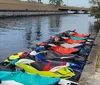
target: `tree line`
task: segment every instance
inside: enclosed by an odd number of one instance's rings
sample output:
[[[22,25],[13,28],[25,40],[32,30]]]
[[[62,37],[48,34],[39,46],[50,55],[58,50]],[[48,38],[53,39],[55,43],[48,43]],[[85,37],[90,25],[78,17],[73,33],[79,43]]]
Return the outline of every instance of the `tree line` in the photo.
[[[91,8],[91,16],[96,16],[94,17],[98,20],[100,20],[100,0],[90,0]]]

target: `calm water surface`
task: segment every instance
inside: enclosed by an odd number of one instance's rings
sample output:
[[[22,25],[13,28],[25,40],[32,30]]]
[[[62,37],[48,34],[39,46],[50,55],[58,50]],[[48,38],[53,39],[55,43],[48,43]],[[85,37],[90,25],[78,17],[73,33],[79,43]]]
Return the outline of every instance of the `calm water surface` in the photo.
[[[93,24],[95,20],[94,19],[93,17],[89,18],[87,14],[71,14],[69,15],[60,15],[44,16],[33,17],[19,18],[12,18],[4,19],[0,19],[0,59],[3,60],[10,55],[14,53],[16,53],[22,51],[27,51],[27,50],[29,51],[31,47],[35,45],[36,42],[43,41],[47,40],[51,35],[68,30],[70,29],[71,30],[75,29],[78,31],[76,32],[83,33],[90,33],[91,30],[89,29],[91,25],[92,24]]]

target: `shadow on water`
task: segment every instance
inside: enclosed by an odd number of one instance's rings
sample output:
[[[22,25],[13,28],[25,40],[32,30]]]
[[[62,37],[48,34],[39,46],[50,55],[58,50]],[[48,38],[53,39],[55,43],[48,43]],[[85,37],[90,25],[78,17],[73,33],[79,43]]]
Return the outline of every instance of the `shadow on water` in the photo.
[[[41,28],[41,24],[42,20],[41,22],[41,17],[37,17],[36,23],[35,32],[36,40],[40,41],[40,40],[42,36]]]
[[[47,36],[41,32],[46,30],[43,30],[42,27],[42,21],[44,21],[43,17],[39,16],[37,17],[36,17],[35,21],[33,24],[32,20],[28,21],[28,22],[25,28],[26,34],[26,39],[28,46],[27,44],[27,48],[33,47],[34,46],[36,42],[41,41],[43,36],[41,35],[43,35]],[[60,31],[60,26],[61,22],[60,24],[61,19],[60,21],[60,15],[56,15],[58,16],[49,16],[48,19],[49,20],[48,23],[49,26],[46,28],[50,28],[47,30],[50,32],[49,35],[53,35],[51,34],[56,33]]]
[[[94,29],[96,33],[98,33],[100,29],[100,21],[96,21],[94,24]]]
[[[51,35],[70,29],[72,30],[75,26],[76,28],[76,30],[80,33],[90,33],[88,32],[92,30],[88,28],[90,27],[89,26],[93,25],[88,22],[92,23],[94,22],[94,18],[92,18],[92,19],[87,16],[89,15],[80,15],[82,14],[78,15],[78,14],[76,15],[65,15],[67,16],[60,15],[44,16],[31,17],[21,18],[12,18],[4,19],[0,19],[0,56],[1,60],[6,59],[4,58],[12,54],[17,52],[30,50],[30,48],[34,46],[36,42],[43,41],[47,40]]]
[[[49,29],[50,27],[49,31],[52,32],[59,32],[60,31],[61,19],[60,15],[55,15],[57,16],[50,16],[49,19],[49,27],[50,25]]]
[[[25,26],[25,32],[26,44],[27,46],[25,47],[30,48],[30,46],[32,43],[31,39],[32,41],[32,20],[31,18]]]

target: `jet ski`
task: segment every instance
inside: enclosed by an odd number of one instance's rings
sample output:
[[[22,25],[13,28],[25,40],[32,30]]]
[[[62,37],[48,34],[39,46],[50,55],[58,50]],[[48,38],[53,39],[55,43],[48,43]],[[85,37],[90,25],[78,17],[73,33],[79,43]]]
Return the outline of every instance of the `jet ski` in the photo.
[[[42,76],[50,77],[54,77],[55,79],[55,77],[65,79],[71,78],[71,77],[76,75],[74,73],[73,70],[70,69],[65,67],[66,68],[62,68],[54,72],[48,71],[40,71],[33,67],[32,66],[21,63],[16,63],[15,65],[25,70],[26,72],[34,74],[38,74]]]
[[[2,84],[6,85],[4,83],[6,83],[8,85],[9,85],[9,84],[11,81],[12,80],[16,82],[12,82],[12,85],[17,85],[14,83],[17,83],[19,85],[54,85],[58,83],[61,79],[60,78],[56,78],[44,77],[37,74],[30,74],[26,72],[21,71],[13,72],[4,71],[0,71],[0,75],[1,85],[4,85]]]
[[[43,76],[52,77],[59,77],[65,79],[67,79],[75,75],[74,72],[67,67],[62,68],[57,71],[53,72],[49,71],[40,71],[33,67],[24,63],[19,63],[17,62],[16,64],[16,61],[17,59],[14,60],[10,63],[14,62],[16,66],[21,68],[25,70],[25,71],[30,73],[37,74],[37,73]],[[31,63],[31,62],[30,61],[30,63]],[[63,73],[62,74],[62,72],[63,72]],[[69,73],[69,74],[68,75],[68,73]]]
[[[73,40],[69,37],[64,38],[64,36],[63,38],[61,34],[59,34],[57,35],[51,36],[50,39],[52,39],[54,42],[63,41],[66,43],[73,44],[80,44],[86,42],[86,40]]]
[[[30,64],[28,64],[40,71],[48,71],[52,69],[56,69],[57,70],[58,69],[59,71],[59,69],[64,67],[68,67],[72,68],[72,69],[77,71],[82,72],[83,68],[85,64],[86,63],[80,62],[81,63],[76,63],[61,61],[55,61],[51,60],[53,61],[49,60],[44,60],[46,61],[41,60],[41,58],[37,56],[39,55],[40,56],[42,57],[43,56],[38,54],[36,57],[35,62],[33,59],[34,62],[31,63],[30,62],[33,60],[28,59],[26,59],[26,57],[18,60],[18,62],[22,61],[20,62],[23,63],[27,64],[29,62]]]
[[[37,71],[36,69],[29,65],[23,64],[22,63],[17,63],[17,66],[19,66],[19,67],[24,68],[25,71],[27,71],[27,72],[35,74],[34,73],[37,73],[38,72],[41,75],[50,77],[53,76],[53,77],[60,77],[61,79],[68,79],[69,80],[70,79],[71,81],[74,81],[77,82],[79,80],[79,77],[80,77],[80,72],[71,69],[71,68],[66,68],[66,67],[63,67],[63,68],[62,67],[60,68],[59,67],[55,69],[53,68],[53,69],[51,69],[50,71]],[[57,73],[57,75],[54,75],[53,73]],[[60,69],[58,70],[58,69]],[[44,74],[44,73],[46,73]],[[52,72],[52,73],[51,73]],[[75,73],[75,74],[74,74]],[[62,77],[61,77],[62,76]],[[72,80],[71,79],[72,79]]]
[[[51,45],[52,43],[52,47],[54,44],[54,46],[58,45],[65,48],[70,48],[81,47],[85,44],[83,42],[81,43],[79,42],[75,43],[76,41],[74,43],[72,39],[72,42],[68,43],[67,41],[66,43],[66,40],[57,36],[52,36],[50,39],[45,42],[37,43],[38,47],[40,45],[41,46],[45,45],[47,43]],[[84,42],[85,42],[85,41],[84,40]]]
[[[91,35],[89,34],[80,34],[77,32],[75,31],[77,30],[70,31],[72,30],[69,30],[65,32],[68,33],[73,36],[76,37],[82,37],[80,38],[88,37]]]
[[[44,46],[38,46],[34,49],[38,52],[45,50],[48,50],[55,54],[57,56],[69,56],[75,54],[75,55],[78,54],[81,56],[87,56],[90,49],[88,48],[83,47],[85,48],[65,48],[60,46],[56,46],[51,44],[47,44]],[[82,50],[82,51],[81,52],[81,50]]]
[[[61,44],[64,43],[60,40],[54,39],[53,37],[53,41],[52,39],[49,39],[47,42],[37,43],[37,46],[42,46],[49,47],[49,50],[51,50],[57,53],[59,53],[59,55],[63,55],[68,54],[78,53],[81,52],[81,53],[83,52],[79,50],[81,50],[88,49],[84,47],[87,45],[81,44],[73,44],[75,45],[67,44],[68,43]],[[57,40],[57,41],[56,42],[56,40]],[[60,43],[60,41],[61,41],[61,42]],[[75,53],[75,51],[76,51],[76,52]]]
[[[85,37],[84,38],[80,37],[77,37],[70,35],[66,32],[64,32],[59,34],[63,37],[69,37],[73,40],[87,40],[89,38]]]
[[[72,81],[60,79],[61,78],[54,78],[44,77],[42,78],[42,76],[40,76],[37,74],[35,75],[28,73],[23,70],[18,71],[14,72],[10,72],[12,71],[10,70],[7,71],[8,68],[4,66],[1,66],[4,68],[0,68],[0,85],[10,85],[8,84],[13,85],[28,85],[26,84],[31,85],[36,85],[34,84],[39,85],[41,84],[42,85],[60,85],[58,84],[62,85],[69,84],[70,85],[74,84],[77,85],[78,83]],[[29,64],[35,61],[31,60],[26,59],[28,60],[23,59],[18,61],[17,58],[14,62],[11,63],[15,64],[16,62],[15,62],[17,59],[18,62],[17,63],[20,63]],[[44,79],[47,78],[45,79],[51,81],[49,82],[43,83],[45,80],[42,79]],[[37,80],[34,81],[34,79],[39,79],[41,78],[42,80],[43,81],[38,80],[40,81],[35,81]],[[28,79],[32,78],[30,79],[32,80],[26,81],[27,77]],[[57,79],[61,80],[57,82],[55,80]],[[39,76],[39,78],[35,76],[37,75]],[[53,71],[55,70],[57,69],[53,69]],[[37,84],[36,82],[37,82],[39,83]],[[9,69],[11,69],[10,67]],[[6,72],[5,70],[6,68]],[[52,80],[54,79],[54,81]]]
[[[54,78],[44,77],[37,74],[33,75],[35,74],[30,74],[23,71],[11,72],[4,71],[0,71],[1,76],[0,77],[0,85],[67,85],[67,84],[71,85],[75,84],[73,85],[78,85],[78,83],[76,82],[71,81],[67,80],[65,80],[58,78]]]

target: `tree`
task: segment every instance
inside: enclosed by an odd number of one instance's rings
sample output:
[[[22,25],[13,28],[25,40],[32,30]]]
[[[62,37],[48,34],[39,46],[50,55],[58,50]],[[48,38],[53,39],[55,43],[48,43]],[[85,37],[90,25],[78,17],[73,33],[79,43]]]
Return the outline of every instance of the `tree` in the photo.
[[[49,1],[50,4],[54,4],[55,5],[56,0],[49,0]]]
[[[59,6],[63,5],[63,0],[49,0],[49,3],[55,5]]]
[[[94,16],[97,20],[96,22],[95,20],[94,26],[93,26],[97,33],[99,31],[100,27],[100,0],[91,0],[90,3],[92,4],[91,9],[91,16]]]
[[[100,0],[90,0],[91,5],[92,3],[91,10],[91,16],[95,16],[95,17],[98,21],[100,18]]]
[[[56,0],[56,5],[61,6],[59,5],[63,5],[63,1],[61,0]]]

